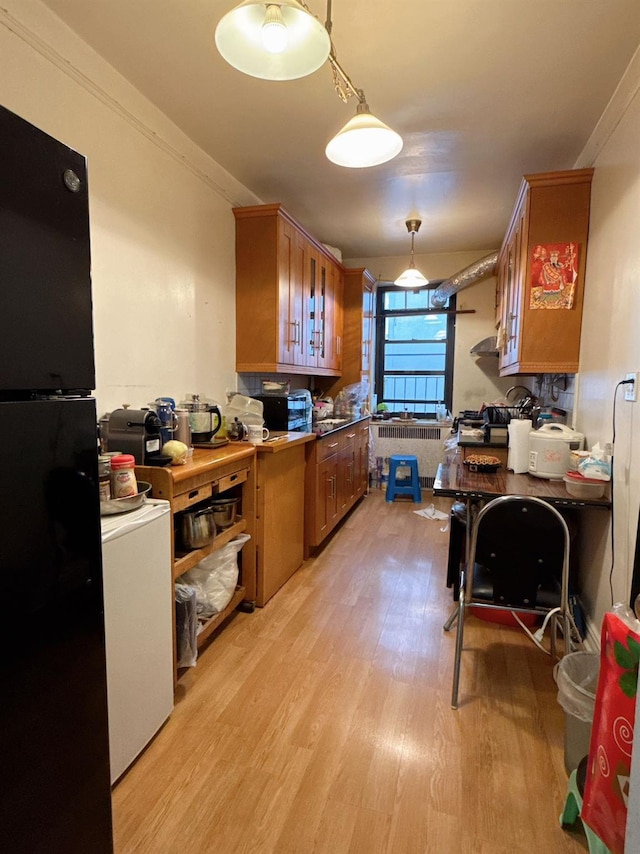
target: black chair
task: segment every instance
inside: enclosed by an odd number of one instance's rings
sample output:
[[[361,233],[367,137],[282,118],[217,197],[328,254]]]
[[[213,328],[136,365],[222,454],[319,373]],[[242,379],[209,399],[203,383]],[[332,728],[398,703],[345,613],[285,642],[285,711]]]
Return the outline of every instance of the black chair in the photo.
[[[457,630],[451,706],[457,709],[461,659],[466,609],[470,607],[505,610],[515,613],[546,615],[554,611],[551,635],[552,655],[556,653],[557,625],[561,626],[566,651],[570,648],[572,635],[579,637],[569,607],[568,599],[570,536],[565,519],[552,505],[539,498],[520,496],[502,496],[488,502],[477,514],[473,522],[469,553],[460,570],[458,605],[443,628],[448,631],[457,619]]]

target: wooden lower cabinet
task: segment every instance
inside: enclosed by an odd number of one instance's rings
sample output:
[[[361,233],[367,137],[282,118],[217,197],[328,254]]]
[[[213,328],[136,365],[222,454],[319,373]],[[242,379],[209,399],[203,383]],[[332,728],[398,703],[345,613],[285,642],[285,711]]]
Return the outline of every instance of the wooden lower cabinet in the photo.
[[[238,557],[240,572],[236,590],[227,607],[204,624],[198,636],[198,649],[206,642],[214,630],[244,601],[250,609],[256,600],[256,554],[255,531],[256,495],[256,460],[254,446],[240,443],[215,450],[195,449],[191,460],[184,465],[163,467],[136,466],[136,474],[139,480],[152,484],[152,498],[168,500],[171,506],[172,526],[173,580],[177,578],[200,562],[204,558],[217,551],[241,533],[248,533],[251,538],[244,546]],[[217,533],[212,543],[206,547],[186,551],[182,549],[176,531],[180,523],[180,512],[191,510],[214,496],[239,497],[237,518],[235,524]],[[174,653],[176,652],[175,635],[175,609],[171,609],[174,625]]]
[[[363,462],[366,458],[366,479],[368,479],[368,459],[369,419],[366,418],[331,433],[308,446],[305,483],[305,555],[320,544],[366,491]]]
[[[315,442],[315,437],[307,436],[303,439],[292,439],[257,447],[256,564],[257,586],[256,604],[262,607],[299,568],[304,560],[305,470],[305,442]],[[288,434],[291,438],[297,434]]]

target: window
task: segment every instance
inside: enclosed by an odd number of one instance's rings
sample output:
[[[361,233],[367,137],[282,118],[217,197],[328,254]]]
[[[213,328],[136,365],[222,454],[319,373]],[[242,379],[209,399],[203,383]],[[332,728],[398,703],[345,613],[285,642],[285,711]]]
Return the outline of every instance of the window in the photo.
[[[390,285],[379,286],[377,293],[375,389],[378,404],[385,403],[391,412],[407,411],[423,417],[435,417],[435,404],[444,403],[448,410],[452,410],[452,391],[455,321],[455,296],[451,297],[446,308],[430,308],[430,294],[439,283],[435,282],[428,287],[416,290],[406,290]]]

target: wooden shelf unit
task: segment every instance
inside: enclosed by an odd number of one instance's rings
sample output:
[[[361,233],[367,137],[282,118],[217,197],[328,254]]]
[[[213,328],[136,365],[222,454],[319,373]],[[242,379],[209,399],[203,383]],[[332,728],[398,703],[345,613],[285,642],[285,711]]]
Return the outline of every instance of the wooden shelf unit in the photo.
[[[197,640],[199,649],[244,600],[252,607],[256,598],[256,555],[255,532],[256,500],[256,456],[254,446],[244,443],[231,443],[223,448],[208,450],[195,448],[192,459],[184,465],[163,467],[136,466],[136,476],[152,485],[152,497],[169,501],[171,506],[172,528],[171,539],[174,580],[197,564],[204,558],[220,549],[241,533],[248,533],[251,539],[246,542],[239,556],[240,576],[234,595],[225,609],[204,623]],[[178,514],[214,496],[226,493],[232,490],[240,499],[240,516],[233,525],[217,534],[212,543],[204,548],[185,551],[176,543],[175,528]],[[175,609],[171,609],[174,628],[174,659],[176,654]]]

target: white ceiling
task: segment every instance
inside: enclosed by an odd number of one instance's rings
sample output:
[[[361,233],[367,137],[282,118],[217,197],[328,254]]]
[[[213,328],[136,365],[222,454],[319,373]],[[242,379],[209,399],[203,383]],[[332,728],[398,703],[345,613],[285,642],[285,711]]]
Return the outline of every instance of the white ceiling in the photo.
[[[333,41],[337,57],[356,86],[364,89],[371,111],[403,136],[404,150],[392,162],[368,169],[347,170],[325,160],[324,145],[355,112],[354,98],[345,105],[334,92],[329,64],[306,78],[281,83],[252,79],[231,68],[217,53],[213,39],[216,23],[237,0],[44,0],[46,4],[217,161],[266,203],[280,202],[317,238],[341,249],[345,258],[398,255],[409,251],[405,219],[415,215],[424,221],[416,240],[416,253],[493,249],[500,245],[523,173],[572,168],[640,42],[640,0],[336,0],[332,3]],[[325,0],[307,0],[308,7],[323,22],[326,16]]]

